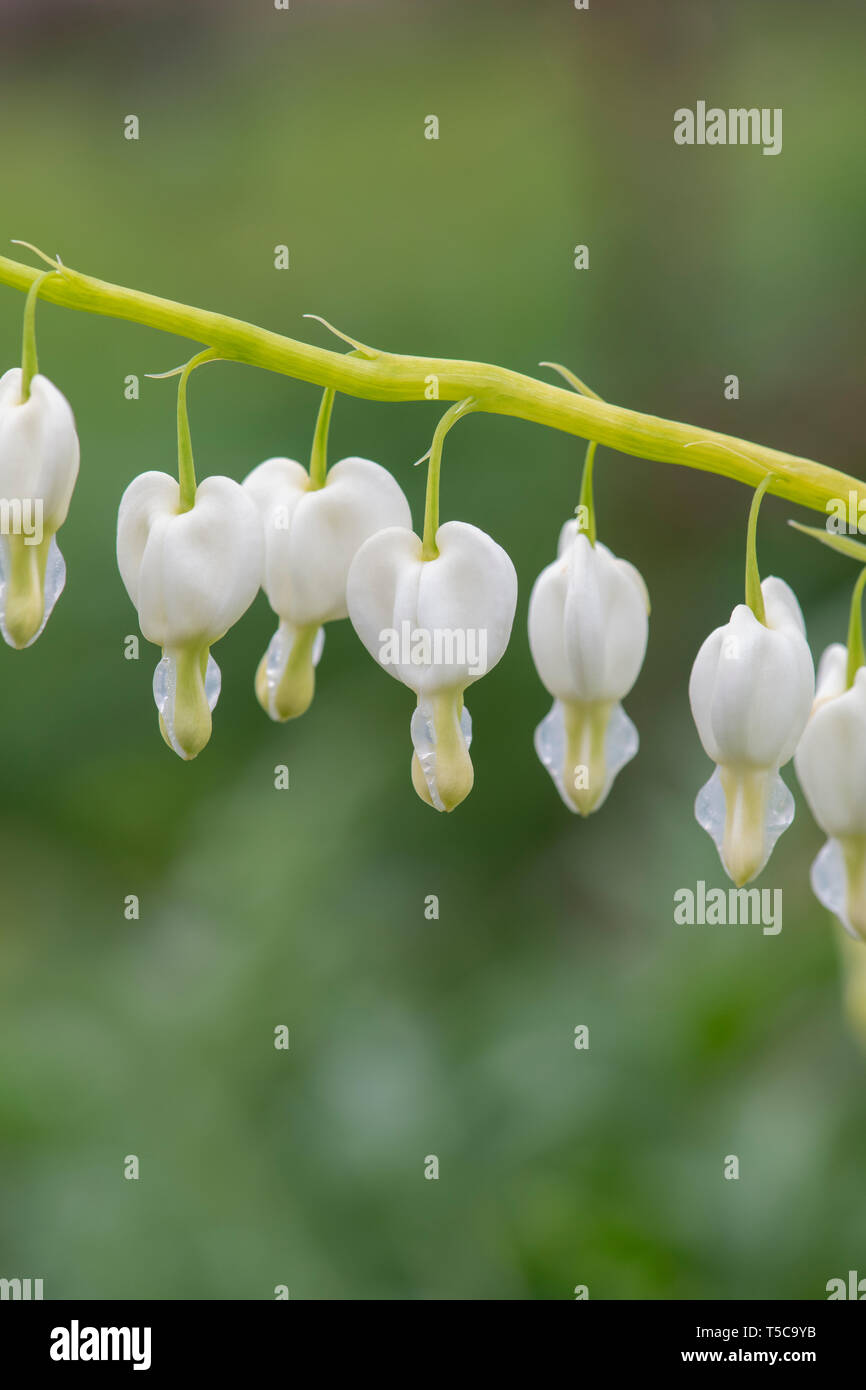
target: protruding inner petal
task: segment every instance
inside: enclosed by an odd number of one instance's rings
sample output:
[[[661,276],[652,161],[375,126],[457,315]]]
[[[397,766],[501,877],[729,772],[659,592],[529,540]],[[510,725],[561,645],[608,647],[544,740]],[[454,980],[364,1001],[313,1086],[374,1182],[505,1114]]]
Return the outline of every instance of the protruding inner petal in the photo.
[[[420,696],[410,726],[414,752],[412,763],[412,782],[420,797],[439,811],[450,811],[464,800],[471,790],[475,777],[469,753],[472,731],[471,718],[463,703],[462,690],[452,689],[427,696]]]
[[[313,698],[315,687],[315,669],[322,655],[325,637],[324,628],[315,623],[297,626],[282,620],[257,670],[255,686],[258,701],[273,720],[280,722],[300,716],[307,710]]]
[[[757,876],[764,867],[777,840],[794,818],[794,799],[776,769],[764,769],[717,766],[711,778],[699,792],[695,805],[695,817],[717,845],[725,870],[737,886],[742,886]]]
[[[44,537],[38,545],[27,543],[28,538],[22,535],[0,535],[0,630],[7,644],[18,649],[29,647],[42,632],[64,586],[66,577],[66,567],[54,535]]]
[[[211,713],[218,700],[221,684],[220,671],[208,647],[198,648],[181,648],[165,652],[154,673],[153,691],[160,718],[160,727],[166,743],[183,759],[190,760],[198,755],[210,739],[212,726]]]
[[[811,884],[816,897],[832,913],[836,916],[851,936],[860,941],[866,941],[866,836],[854,836],[841,839],[828,839],[813,863],[811,869]]]
[[[619,703],[562,701],[555,700],[550,712],[536,728],[534,743],[540,760],[552,777],[566,806],[584,816],[597,809],[606,798],[616,776],[623,766],[635,756],[639,745],[637,730]]]

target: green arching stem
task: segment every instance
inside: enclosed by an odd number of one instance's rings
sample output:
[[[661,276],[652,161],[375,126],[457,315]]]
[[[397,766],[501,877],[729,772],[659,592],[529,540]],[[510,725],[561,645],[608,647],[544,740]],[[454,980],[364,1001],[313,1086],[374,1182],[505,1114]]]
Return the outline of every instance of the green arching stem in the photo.
[[[218,355],[214,349],[208,349],[194,356],[181,370],[178,385],[177,408],[178,474],[180,490],[180,510],[184,512],[193,509],[196,493],[196,481],[187,407],[187,383],[192,370],[205,362],[215,360]]]
[[[336,391],[329,387],[324,391],[317,418],[311,451],[309,472],[311,489],[318,489],[324,486],[327,474],[327,453],[329,428]]]
[[[26,297],[23,321],[22,344],[21,393],[20,400],[22,404],[29,399],[32,379],[38,373],[38,367],[35,326],[36,303],[43,283],[57,272],[49,270],[38,274],[32,283]]]
[[[464,415],[478,408],[474,399],[470,397],[451,406],[440,419],[435,430],[429,454],[422,549],[423,560],[433,560],[439,554],[435,539],[439,526],[439,491],[442,450],[445,436],[456,421]]]
[[[637,457],[696,468],[756,486],[767,473],[774,473],[773,493],[820,512],[852,491],[858,503],[866,504],[866,482],[807,459],[699,427],[633,411],[492,364],[380,352],[365,357],[340,353],[295,340],[234,318],[102,281],[61,266],[44,285],[41,298],[73,309],[139,323],[210,345],[222,358],[243,362],[356,396],[381,401],[429,400],[431,379],[435,379],[438,399],[455,402],[473,396],[477,410],[520,418],[570,433]],[[26,292],[40,272],[28,265],[0,256],[0,283]]]
[[[745,601],[760,623],[766,626],[766,616],[757,561],[756,542],[757,523],[761,502],[773,479],[773,475],[768,473],[755,490],[750,509],[747,532],[745,576]]]
[[[588,537],[590,543],[594,548],[596,541],[596,522],[594,500],[593,478],[594,458],[597,445],[595,441],[591,441],[588,445],[586,452],[582,476],[579,500],[579,516],[578,525]],[[586,522],[585,528],[580,526],[580,519],[584,513],[585,508]]]
[[[853,591],[849,622],[847,646],[848,656],[846,682],[846,688],[850,689],[853,685],[858,669],[866,663],[866,654],[864,650],[862,611],[862,599],[864,587],[866,583],[866,568],[864,568],[859,577]]]

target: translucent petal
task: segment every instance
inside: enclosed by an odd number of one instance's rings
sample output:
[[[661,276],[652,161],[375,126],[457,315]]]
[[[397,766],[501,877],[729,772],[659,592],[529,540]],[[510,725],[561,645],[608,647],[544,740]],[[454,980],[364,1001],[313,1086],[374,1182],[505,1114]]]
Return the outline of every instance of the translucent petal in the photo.
[[[564,803],[570,811],[577,813],[578,808],[568,793],[565,783],[566,745],[565,712],[561,701],[555,700],[548,714],[534,730],[534,746],[539,759],[551,776]],[[639,736],[636,727],[618,702],[611,709],[604,739],[605,770],[602,792],[592,809],[597,810],[605,801],[620,770],[634,758],[639,748]]]
[[[846,931],[855,940],[861,943],[861,938],[851,925],[848,913],[848,881],[844,853],[838,840],[830,838],[826,842],[811,865],[810,878],[812,889],[818,901],[838,919]]]
[[[153,684],[154,699],[171,746],[181,757],[186,758],[187,754],[177,741],[174,726],[174,713],[177,676],[177,662],[174,654],[164,654],[154,671]],[[221,688],[221,670],[209,652],[205,675],[204,688],[208,705],[211,711],[216,707]]]
[[[762,832],[762,844],[756,853],[755,866],[749,878],[755,877],[763,870],[778,839],[793,821],[795,812],[795,799],[777,771],[771,769],[762,775],[766,778],[766,796]],[[708,782],[699,791],[695,804],[695,816],[699,824],[713,839],[727,873],[733,877],[726,861],[724,851],[727,822],[727,806],[721,771],[717,766]]]
[[[269,644],[265,658],[265,681],[268,713],[275,719],[280,718],[276,708],[277,693],[286,670],[298,632],[297,628],[285,621],[281,621]],[[317,667],[323,654],[325,642],[325,629],[322,625],[317,631],[312,643],[311,658],[313,668]]]
[[[24,646],[31,646],[42,633],[66,582],[66,565],[57,543],[56,535],[52,535],[49,546],[44,579],[44,610],[41,624],[38,630]],[[8,573],[7,541],[5,536],[0,535],[0,632],[9,646],[15,646],[7,630],[5,620],[7,579]]]
[[[411,719],[410,726],[411,739],[429,791],[431,800],[438,811],[446,810],[437,786],[436,757],[436,741],[432,706],[428,700],[421,696]],[[472,739],[472,721],[468,710],[464,704],[460,716],[460,730],[467,752],[470,747]]]

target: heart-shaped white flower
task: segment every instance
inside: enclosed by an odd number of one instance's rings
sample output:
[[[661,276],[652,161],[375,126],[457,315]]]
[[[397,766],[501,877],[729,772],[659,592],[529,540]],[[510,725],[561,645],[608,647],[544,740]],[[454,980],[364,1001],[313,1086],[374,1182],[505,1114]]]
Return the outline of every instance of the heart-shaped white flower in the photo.
[[[778,837],[793,820],[794,802],[778,771],[793,755],[807,721],[814,694],[814,671],[800,606],[786,582],[770,576],[761,585],[767,624],[761,623],[746,604],[736,606],[728,623],[712,632],[703,644],[694,662],[689,687],[691,709],[703,747],[718,768],[696,798],[696,818],[716,842],[725,869],[738,887],[752,879],[763,869]]]
[[[407,528],[393,527],[374,535],[359,550],[348,573],[347,596],[349,616],[363,644],[384,669],[417,693],[418,703],[410,725],[413,744],[412,779],[419,796],[437,809],[450,811],[467,796],[475,779],[469,754],[472,724],[463,703],[463,691],[500,661],[509,640],[517,599],[517,576],[509,556],[487,534],[470,524],[453,521],[441,525],[435,533],[436,558],[424,559],[422,540]]]
[[[196,757],[211,736],[211,713],[219,694],[220,674],[209,650],[246,611],[258,591],[262,575],[262,533],[256,507],[240,485],[227,477],[211,476],[198,485],[192,509],[181,511],[179,482],[167,474],[153,471],[140,475],[125,490],[118,513],[117,564],[129,595],[138,612],[141,631],[147,639],[163,648],[163,658],[155,672],[154,691],[162,730],[168,744],[184,759]]]
[[[528,624],[530,648],[540,679],[555,701],[549,713],[535,731],[535,744],[540,760],[550,773],[567,807],[585,816],[604,803],[619,769],[637,753],[639,735],[620,702],[633,686],[643,663],[647,645],[649,600],[643,578],[632,564],[619,558],[600,542],[593,543],[573,520],[561,528],[557,559],[538,575],[530,598]]]
[[[280,624],[256,673],[257,698],[273,719],[282,720],[298,716],[308,708],[314,693],[314,671],[324,644],[323,624],[347,617],[346,586],[349,567],[360,546],[377,531],[390,526],[411,527],[410,507],[398,483],[386,469],[367,459],[350,456],[329,468],[322,487],[312,487],[309,472],[298,462],[285,458],[272,458],[252,470],[243,486],[258,508],[264,535],[264,590]]]
[[[37,373],[32,377],[28,399],[21,401],[22,373],[17,366],[0,377],[0,631],[8,644],[19,649],[31,645],[40,634],[65,584],[66,570],[55,536],[66,518],[79,467],[79,443],[72,410],[65,396],[44,376]]]

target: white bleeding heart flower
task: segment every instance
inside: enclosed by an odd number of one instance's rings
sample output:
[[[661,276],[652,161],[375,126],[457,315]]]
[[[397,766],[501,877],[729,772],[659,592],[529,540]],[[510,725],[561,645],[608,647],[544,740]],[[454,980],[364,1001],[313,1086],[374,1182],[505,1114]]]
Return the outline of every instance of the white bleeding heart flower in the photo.
[[[857,670],[852,687],[847,688],[848,651],[844,645],[834,644],[826,649],[820,661],[814,707],[794,756],[796,772],[814,819],[829,838],[812,865],[811,880],[816,897],[836,916],[851,935],[866,942],[866,666]]]
[[[767,625],[745,604],[737,605],[728,624],[715,630],[704,642],[693,665],[689,687],[691,709],[703,747],[718,767],[696,798],[695,813],[699,823],[713,838],[727,873],[739,887],[754,878],[765,865],[776,841],[794,818],[794,800],[778,771],[793,756],[809,715],[814,693],[814,670],[798,600],[785,582],[770,576],[761,585]]]
[[[507,647],[516,607],[517,576],[508,554],[484,532],[470,524],[450,520],[435,533],[436,558],[424,559],[422,540],[409,529],[396,526],[377,533],[360,548],[349,570],[347,600],[350,619],[363,644],[384,669],[417,693],[418,701],[410,726],[413,745],[412,781],[420,797],[438,810],[451,811],[470,792],[474,777],[469,751],[472,724],[463,702],[463,690],[497,664]]]
[[[154,690],[163,735],[170,747],[184,759],[194,758],[208,742],[211,731],[211,713],[219,694],[221,674],[209,650],[246,611],[258,591],[262,576],[262,540],[260,518],[252,501],[239,484],[227,477],[211,476],[198,485],[192,508],[181,511],[179,483],[167,474],[153,471],[138,476],[124,492],[118,514],[117,558],[121,576],[137,612],[144,637],[164,649],[155,673]]]
[[[313,487],[308,471],[298,462],[285,458],[273,458],[256,467],[242,484],[258,508],[264,535],[264,590],[280,623],[256,674],[256,690],[260,703],[273,719],[282,721],[303,714],[313,698],[316,667],[324,644],[323,624],[347,617],[346,587],[349,568],[360,546],[379,530],[390,526],[411,527],[411,512],[401,487],[387,470],[367,459],[351,456],[332,465],[321,487]]]
[[[535,748],[569,810],[586,816],[605,801],[617,773],[638,751],[638,733],[619,703],[633,687],[643,663],[647,645],[649,601],[645,584],[637,569],[597,541],[594,545],[573,519],[562,526],[556,560],[538,575],[530,598],[528,622],[530,649],[539,677],[555,702],[535,732]]]
[[[72,410],[65,396],[44,376],[38,373],[32,377],[28,399],[21,401],[22,371],[17,366],[0,377],[0,571],[0,630],[6,642],[17,649],[29,646],[39,637],[65,584],[66,570],[55,536],[66,518],[79,467],[79,443]]]

